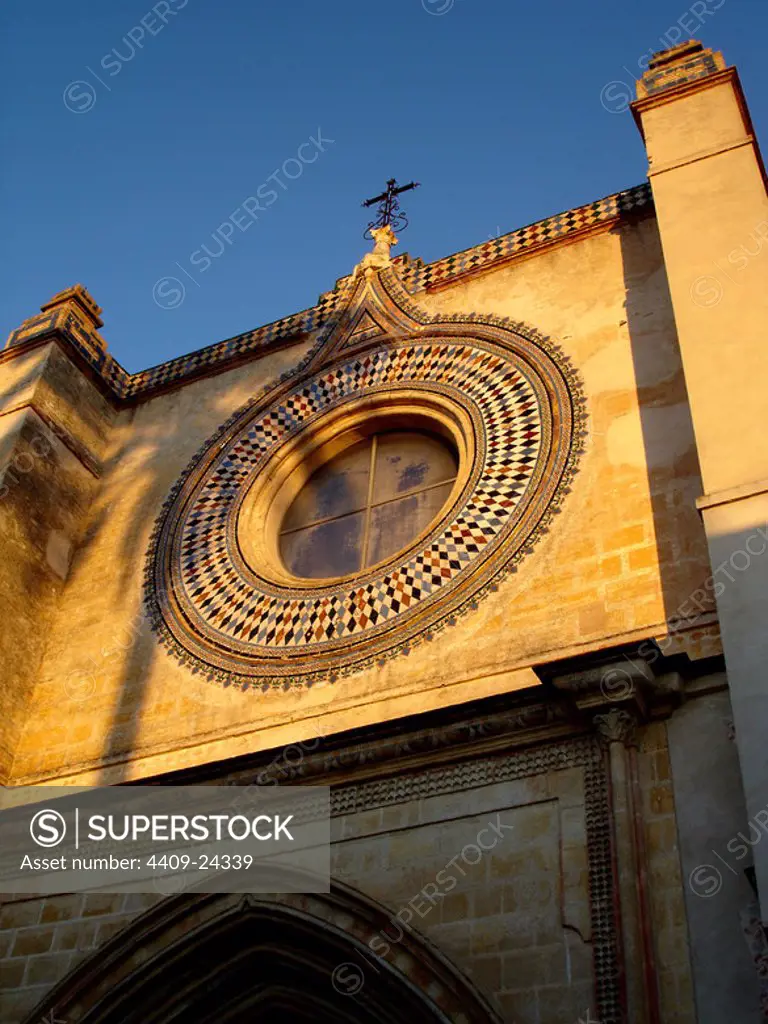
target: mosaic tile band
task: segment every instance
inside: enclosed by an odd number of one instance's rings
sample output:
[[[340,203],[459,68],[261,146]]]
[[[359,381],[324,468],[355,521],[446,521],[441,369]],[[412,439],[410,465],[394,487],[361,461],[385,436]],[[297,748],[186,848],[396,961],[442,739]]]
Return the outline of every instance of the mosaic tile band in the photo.
[[[392,339],[283,383],[280,393],[249,407],[218,434],[181,482],[160,522],[148,570],[150,614],[160,635],[186,664],[216,679],[245,688],[309,684],[375,663],[432,636],[496,585],[496,578],[516,564],[553,514],[579,447],[573,430],[580,418],[566,372],[542,348],[542,339],[515,331],[474,317],[472,335],[459,317],[437,328],[420,327],[420,338]],[[404,389],[442,392],[467,410],[475,427],[475,461],[463,492],[418,549],[343,584],[293,589],[267,581],[243,561],[237,546],[237,514],[244,496],[282,446],[327,414],[362,396]]]
[[[521,374],[502,359],[464,343],[410,345],[373,353],[320,375],[293,392],[279,406],[266,412],[222,455],[205,479],[182,524],[180,546],[182,603],[189,616],[195,615],[224,638],[260,647],[315,647],[381,628],[394,617],[411,613],[455,578],[502,535],[530,481],[538,459],[542,423],[534,390]],[[233,516],[240,493],[259,466],[265,466],[278,445],[318,415],[353,397],[373,394],[392,385],[417,386],[427,381],[450,386],[456,399],[484,403],[480,415],[488,447],[478,484],[459,516],[408,561],[387,575],[369,581],[367,573],[353,589],[326,589],[307,595],[265,586],[258,588],[240,575],[229,557]]]

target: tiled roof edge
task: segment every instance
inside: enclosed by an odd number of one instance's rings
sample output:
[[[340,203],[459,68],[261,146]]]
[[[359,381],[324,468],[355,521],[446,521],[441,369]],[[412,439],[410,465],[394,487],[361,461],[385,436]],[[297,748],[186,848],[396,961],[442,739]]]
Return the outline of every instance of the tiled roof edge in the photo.
[[[198,377],[223,370],[229,366],[308,334],[328,323],[345,299],[351,283],[351,276],[339,279],[333,290],[324,293],[313,307],[131,375],[107,352],[96,353],[72,318],[56,322],[55,330],[63,335],[118,401],[136,401]],[[393,260],[405,289],[411,294],[436,288],[468,274],[483,271],[517,256],[614,223],[628,215],[653,213],[653,202],[650,185],[645,183],[518,229],[429,264],[402,254]],[[10,336],[8,347],[13,347],[42,340],[54,327],[48,316],[42,314],[29,320]]]

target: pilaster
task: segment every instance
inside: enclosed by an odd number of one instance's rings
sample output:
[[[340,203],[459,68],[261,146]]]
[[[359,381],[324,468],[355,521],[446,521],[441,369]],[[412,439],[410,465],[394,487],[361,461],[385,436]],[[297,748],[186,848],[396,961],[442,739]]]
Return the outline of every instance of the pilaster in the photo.
[[[28,321],[10,337],[8,347],[30,342],[26,350],[0,363],[0,528],[3,538],[3,557],[0,563],[0,605],[3,609],[3,627],[0,631],[0,662],[4,668],[0,684],[0,785],[8,780],[17,743],[34,686],[50,622],[76,550],[92,497],[97,489],[115,410],[74,360],[69,346],[61,343],[64,331],[76,331],[83,344],[96,354],[105,352],[105,343],[98,333],[101,312],[81,285],[60,293],[42,307],[42,314]]]
[[[768,350],[765,331],[768,320],[768,206],[765,171],[738,75],[720,55],[693,41],[656,55],[639,84],[633,111],[646,144],[651,180],[677,328],[705,493],[698,503],[707,534],[749,818],[768,807],[768,628],[768,446],[765,442],[765,424],[768,413]],[[768,846],[754,849],[756,873],[764,918],[768,899]]]

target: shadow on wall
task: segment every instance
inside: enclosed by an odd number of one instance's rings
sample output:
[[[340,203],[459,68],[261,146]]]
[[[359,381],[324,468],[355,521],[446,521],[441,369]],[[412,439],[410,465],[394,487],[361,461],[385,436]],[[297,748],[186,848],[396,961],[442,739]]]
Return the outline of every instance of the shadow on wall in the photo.
[[[451,1019],[473,1024],[502,1024],[499,1016],[460,970],[411,928],[404,935],[396,958],[369,969],[373,958],[365,942],[379,935],[391,920],[390,911],[352,888],[334,881],[329,894],[272,896],[184,893],[155,905],[66,977],[25,1019],[25,1024],[61,1017],[66,1021],[84,1014],[92,1024],[134,1024],[175,1019],[195,1024],[216,1020],[259,1024],[282,1018],[300,1024],[389,1024],[393,1021],[428,1023]]]
[[[703,588],[710,571],[705,531],[694,501],[702,494],[701,474],[671,302],[656,221],[649,219],[639,224],[619,228],[626,294],[626,314],[634,368],[665,616],[668,623],[693,615],[715,612],[713,593]],[[701,604],[690,604],[694,594]]]
[[[753,1021],[758,1009],[758,986],[740,918],[754,897],[743,871],[750,858],[726,871],[720,862],[727,843],[747,821],[736,747],[729,740],[724,722],[731,712],[728,692],[684,704],[668,724],[681,867],[685,888],[689,945],[700,1024],[721,1024],[723,1020]],[[702,520],[695,504],[704,491],[671,302],[656,221],[648,220],[642,225],[620,229],[626,293],[626,311],[637,388],[665,616],[673,635],[676,623],[701,616],[710,621],[716,613],[715,582]],[[743,545],[743,538],[733,538],[733,551]]]
[[[229,416],[265,384],[254,364],[245,370],[199,381],[136,406],[119,410],[115,420],[99,424],[100,436],[108,439],[98,480],[89,475],[92,488],[78,505],[75,527],[71,533],[71,559],[46,618],[29,610],[29,597],[39,582],[33,579],[17,581],[20,639],[37,644],[36,657],[13,654],[29,690],[17,737],[13,736],[14,780],[16,784],[91,774],[103,785],[124,782],[142,737],[141,725],[148,712],[150,678],[156,678],[158,661],[169,657],[150,628],[143,602],[145,562],[155,521],[173,485],[197,449]],[[189,718],[189,734],[196,732],[192,718],[205,709],[209,692],[213,703],[226,701],[224,693],[174,663],[168,666],[171,678],[189,677],[191,685],[151,691],[151,711],[159,743],[166,725],[177,729],[181,716]],[[15,532],[27,531],[35,559],[45,558],[45,538],[33,533],[36,516],[26,517]],[[89,394],[90,384],[61,352],[58,357],[65,365],[63,391],[74,381]],[[275,378],[295,363],[297,352],[290,346],[267,366]],[[53,396],[61,415],[77,417],[77,406],[66,393]],[[32,507],[45,487],[30,478],[27,484]],[[56,523],[61,502],[52,511],[44,524]],[[0,752],[2,748],[2,695],[0,689]],[[10,687],[18,706],[21,687]],[[3,563],[0,559],[0,587],[3,581]],[[0,633],[0,656],[5,638]]]
[[[4,771],[13,779],[13,765],[27,720],[58,605],[66,585],[65,580],[72,551],[76,549],[88,511],[100,482],[62,439],[80,426],[93,430],[95,423],[108,430],[111,414],[102,399],[88,395],[89,384],[78,390],[84,379],[60,372],[64,359],[54,345],[26,355],[31,367],[0,396],[0,408],[6,433],[0,477],[0,534],[4,556],[0,560],[0,593],[4,619],[0,639],[0,729]],[[59,422],[70,425],[61,431]]]
[[[120,675],[112,687],[115,698],[110,725],[105,735],[101,752],[100,784],[116,784],[126,779],[126,765],[134,750],[146,701],[146,689],[153,662],[158,654],[156,638],[150,629],[143,602],[143,573],[151,531],[166,495],[167,488],[159,477],[162,447],[168,442],[168,431],[160,424],[137,424],[141,411],[141,407],[124,411],[119,419],[120,436],[104,476],[126,458],[136,458],[136,451],[140,453],[129,494],[122,492],[124,481],[121,475],[115,480],[115,497],[105,494],[78,554],[81,564],[88,562],[90,545],[97,541],[109,516],[117,516],[121,523],[116,559],[120,594],[138,591],[135,612],[119,627],[115,640],[120,662]]]
[[[36,667],[28,659],[24,667],[31,689],[18,738],[25,749],[16,744],[17,773],[21,779],[36,774],[34,734],[41,724],[34,711],[34,681],[48,679],[56,710],[50,709],[50,698],[44,692],[46,729],[64,730],[68,746],[77,744],[77,727],[82,728],[99,697],[100,679],[115,672],[115,659],[119,659],[119,678],[110,686],[109,695],[117,694],[108,729],[96,724],[103,734],[98,760],[103,784],[123,781],[124,769],[109,769],[109,763],[129,756],[138,733],[145,697],[145,683],[157,648],[144,615],[137,583],[142,577],[147,541],[164,494],[157,500],[164,483],[158,479],[158,456],[168,433],[160,426],[131,432],[136,410],[130,409],[117,414],[99,477],[91,494],[77,493],[77,531],[71,536],[73,553],[66,577],[49,604],[45,630],[38,621],[28,633],[45,638]],[[56,529],[61,510],[62,473],[59,456],[50,462],[48,475],[39,470],[24,481],[29,491],[26,497],[34,509],[55,508],[40,533],[40,515],[21,518],[31,549],[45,554],[47,530]],[[140,485],[121,495],[126,477],[115,479],[114,469],[137,448],[141,451],[133,484],[140,477]],[[125,600],[113,608],[107,588],[99,581],[106,575],[114,578],[115,592],[131,600],[136,592],[135,613],[128,615]],[[19,582],[27,601],[33,600],[42,583],[33,564],[28,577]],[[56,765],[49,754],[44,766],[46,775],[61,769],[86,770],[93,764]],[[56,503],[51,501],[49,474],[58,485]],[[57,388],[55,398],[59,406],[67,405],[68,396]],[[115,614],[115,627],[110,633],[99,628]],[[74,657],[65,650],[71,644],[76,647]],[[68,607],[75,613],[68,623]],[[67,451],[63,457],[74,459]]]
[[[110,683],[114,701],[109,728],[104,728],[99,758],[99,785],[114,785],[127,780],[128,766],[139,744],[141,723],[147,707],[149,682],[156,660],[171,658],[151,629],[144,607],[144,571],[154,525],[172,488],[194,454],[245,399],[254,380],[246,388],[246,393],[237,398],[237,383],[224,383],[218,390],[205,380],[122,412],[119,419],[116,440],[105,470],[105,487],[94,507],[94,513],[78,553],[74,570],[83,572],[83,586],[92,574],[109,517],[117,517],[117,537],[107,538],[105,550],[116,566],[119,613],[116,641],[119,661],[119,676]],[[192,692],[203,686],[213,699],[219,696],[217,688],[180,669],[194,684],[192,688],[181,685],[170,688],[167,701],[153,703],[152,714],[169,716],[176,728],[179,715],[194,713],[196,701]],[[203,401],[212,418],[208,426],[198,424],[191,435],[184,419],[190,407]],[[194,723],[189,722],[189,734],[194,734]]]

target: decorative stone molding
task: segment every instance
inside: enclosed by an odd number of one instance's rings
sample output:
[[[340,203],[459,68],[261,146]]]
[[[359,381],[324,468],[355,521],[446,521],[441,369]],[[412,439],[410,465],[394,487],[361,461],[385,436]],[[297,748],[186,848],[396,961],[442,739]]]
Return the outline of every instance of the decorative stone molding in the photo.
[[[564,694],[568,694],[576,707],[587,715],[603,712],[610,707],[623,708],[635,715],[638,721],[671,713],[681,702],[688,686],[689,677],[695,680],[696,672],[684,651],[675,651],[671,657],[663,654],[656,643],[650,638],[630,647],[617,648],[615,652],[600,652],[593,660],[589,657],[537,667],[537,673]]]
[[[300,366],[238,412],[212,436],[175,485],[157,521],[146,569],[146,602],[151,623],[168,649],[186,666],[209,679],[246,690],[309,686],[381,664],[385,659],[406,654],[473,609],[529,554],[562,506],[584,445],[585,408],[580,380],[558,345],[527,327],[490,315],[429,316],[410,300],[392,267],[360,278],[335,326],[322,336]],[[380,565],[336,581],[284,581],[247,562],[237,538],[241,513],[251,494],[268,483],[279,460],[299,458],[303,443],[311,446],[313,430],[331,418],[341,431],[344,415],[364,401],[401,395],[406,391],[417,405],[438,394],[458,408],[469,426],[471,458],[444,510],[418,545]],[[365,314],[387,334],[348,346]]]
[[[614,743],[620,743],[625,746],[637,746],[637,717],[627,710],[613,707],[605,713],[594,715],[594,722],[599,738],[604,744],[609,746]]]
[[[299,754],[291,764],[288,757],[268,761],[257,758],[255,765],[233,771],[230,776],[234,783],[259,785],[327,783],[338,784],[339,778],[353,772],[356,778],[368,774],[379,777],[394,766],[423,767],[436,760],[444,761],[447,755],[479,756],[486,752],[507,749],[512,745],[561,739],[574,735],[570,709],[564,701],[521,703],[516,707],[481,715],[466,715],[444,725],[430,724],[412,730],[398,729],[381,738],[340,743],[335,749],[315,748],[299,743],[294,745]],[[212,781],[208,769],[204,766],[192,775],[188,772],[180,773],[179,782]]]
[[[449,764],[420,772],[336,787],[331,792],[332,815],[344,815],[438,795],[456,793],[500,782],[515,780],[568,768],[580,767],[584,770],[585,806],[595,981],[598,1015],[601,1024],[619,1024],[622,1020],[618,957],[618,943],[614,915],[615,884],[612,865],[611,827],[606,775],[600,748],[592,739],[585,737],[519,750],[505,756],[475,759],[459,764]]]
[[[104,322],[101,316],[102,310],[84,286],[77,284],[58,293],[47,302],[41,306],[41,312],[47,312],[69,304],[78,309],[81,315],[96,329],[102,327]]]
[[[708,77],[724,69],[726,65],[722,54],[704,48],[700,42],[690,40],[669,49],[656,53],[649,63],[647,70],[637,84],[638,100],[661,92]]]
[[[270,1020],[281,1017],[305,1020],[314,1009],[320,1024],[350,1024],[362,1018],[376,1024],[397,1020],[437,1024],[446,1020],[472,1024],[501,1024],[501,1019],[472,983],[427,941],[410,929],[403,930],[401,940],[384,954],[373,953],[367,945],[391,923],[391,914],[385,907],[342,884],[334,883],[330,894],[184,894],[170,898],[148,910],[79,965],[26,1017],[26,1024],[63,1020],[70,1024],[86,1019],[93,1024],[143,1024],[160,1008],[174,1018],[197,1024],[217,1019]]]
[[[332,814],[338,816],[456,793],[575,768],[582,772],[597,1018],[604,1024],[621,1024],[620,973],[618,969],[618,937],[614,920],[615,889],[608,790],[604,759],[593,736],[559,740],[515,750],[499,750],[492,756],[473,756],[456,764],[457,746],[448,749],[451,733],[447,729],[440,738],[447,763],[403,772],[410,750],[401,749],[398,770],[360,782],[344,781],[345,767],[357,772],[359,762],[357,752],[348,757],[340,750],[334,758],[334,771],[339,780],[332,790]],[[137,993],[144,979],[168,988],[170,997],[175,999],[173,984],[180,980],[154,974],[162,963],[163,935],[173,934],[177,940],[202,928],[207,919],[223,910],[233,915],[261,911],[268,904],[289,909],[299,902],[301,910],[320,920],[325,916],[315,905],[336,902],[341,887],[335,886],[330,896],[228,897],[186,894],[171,897],[136,920],[55,988],[28,1018],[26,1024],[35,1024],[53,1009],[74,1023],[90,1000],[104,998],[107,1013],[112,989],[136,986]],[[517,707],[502,722],[488,721],[489,738],[481,728],[481,719],[470,718],[459,734],[466,742],[487,743],[500,738],[502,723],[513,730],[531,724],[524,716],[546,723],[545,704],[532,708]],[[472,1002],[448,973],[441,975],[446,1000],[463,999],[468,1021],[485,1022],[485,1017],[467,1012]],[[330,923],[341,913],[345,915],[343,930],[349,934],[350,914],[340,903],[330,914]],[[231,781],[241,784],[247,779],[235,773],[217,778],[219,785]],[[411,960],[397,960],[397,969],[408,972]],[[142,949],[141,968],[135,976],[137,947]],[[351,932],[365,939],[365,922]],[[414,946],[414,970],[423,954]],[[94,1023],[103,1020],[94,1012]],[[466,758],[469,748],[460,752]]]
[[[21,345],[37,337],[49,338],[58,335],[74,344],[78,352],[95,369],[103,368],[107,354],[107,343],[97,330],[103,325],[101,309],[85,288],[79,283],[60,292],[40,307],[41,313],[28,319],[7,338],[6,350]]]

